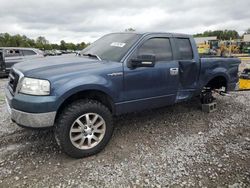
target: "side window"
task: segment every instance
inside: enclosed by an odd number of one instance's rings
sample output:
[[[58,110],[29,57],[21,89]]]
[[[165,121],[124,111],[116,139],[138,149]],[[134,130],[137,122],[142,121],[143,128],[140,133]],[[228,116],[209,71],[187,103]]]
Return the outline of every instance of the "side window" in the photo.
[[[156,59],[156,61],[163,61],[172,60],[173,54],[172,56],[172,51],[170,43],[170,40],[167,38],[153,38],[151,39],[150,39],[145,42],[137,49],[137,53],[136,54],[137,56],[142,55],[155,55]]]
[[[36,53],[32,50],[22,50],[23,55],[25,56],[36,55]]]
[[[176,38],[175,40],[176,42],[177,48],[179,51],[181,61],[182,60],[189,60],[193,59],[193,53],[190,41],[188,38]]]
[[[22,55],[20,51],[21,50],[15,49],[6,49],[5,52],[5,57],[13,57],[22,56]]]

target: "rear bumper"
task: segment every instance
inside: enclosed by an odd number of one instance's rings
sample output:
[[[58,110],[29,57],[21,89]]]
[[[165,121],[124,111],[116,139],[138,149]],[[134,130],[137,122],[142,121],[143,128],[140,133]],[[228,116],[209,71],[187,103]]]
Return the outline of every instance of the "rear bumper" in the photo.
[[[37,128],[41,128],[50,127],[54,125],[55,118],[56,114],[56,112],[40,113],[29,113],[17,110],[10,107],[7,98],[6,100],[8,111],[9,112],[11,116],[11,120],[17,124],[26,127]]]

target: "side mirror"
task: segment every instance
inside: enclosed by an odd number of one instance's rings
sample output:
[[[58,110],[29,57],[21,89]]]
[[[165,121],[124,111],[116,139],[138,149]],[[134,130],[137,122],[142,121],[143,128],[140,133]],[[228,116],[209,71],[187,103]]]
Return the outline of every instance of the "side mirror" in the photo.
[[[130,68],[145,67],[154,67],[155,63],[155,56],[153,55],[141,55],[137,57],[138,58],[131,59],[129,63],[128,62],[128,67]]]

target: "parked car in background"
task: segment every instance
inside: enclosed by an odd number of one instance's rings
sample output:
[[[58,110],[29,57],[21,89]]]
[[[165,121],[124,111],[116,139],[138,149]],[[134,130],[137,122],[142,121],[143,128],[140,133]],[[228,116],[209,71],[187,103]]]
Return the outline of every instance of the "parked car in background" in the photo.
[[[55,55],[62,55],[62,52],[59,50],[54,50]]]
[[[55,56],[55,53],[51,50],[45,50],[44,52],[44,56]]]
[[[64,53],[62,51],[54,49],[55,50],[45,50],[44,53],[45,56],[54,56],[61,55]]]
[[[8,74],[12,66],[17,63],[27,60],[33,59],[40,58],[44,57],[44,54],[41,50],[33,48],[29,48],[11,47],[0,47],[0,49],[2,52],[3,60],[1,61],[0,62],[1,63],[0,68],[0,75],[2,75],[3,76]]]

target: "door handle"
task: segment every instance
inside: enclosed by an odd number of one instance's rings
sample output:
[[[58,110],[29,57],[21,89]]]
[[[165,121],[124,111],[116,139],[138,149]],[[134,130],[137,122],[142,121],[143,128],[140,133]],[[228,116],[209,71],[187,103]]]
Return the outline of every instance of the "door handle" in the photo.
[[[179,71],[179,68],[170,68],[170,75],[178,75]]]

